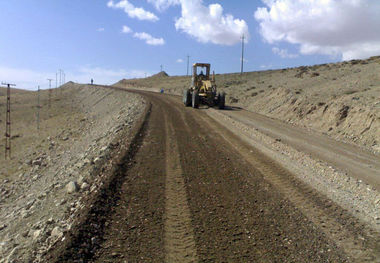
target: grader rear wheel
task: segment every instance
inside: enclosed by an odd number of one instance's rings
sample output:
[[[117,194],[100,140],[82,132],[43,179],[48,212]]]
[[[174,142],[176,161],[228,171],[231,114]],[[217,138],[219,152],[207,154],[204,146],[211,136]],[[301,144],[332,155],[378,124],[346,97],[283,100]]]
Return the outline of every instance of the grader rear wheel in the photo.
[[[224,109],[225,107],[225,93],[223,92],[219,94],[218,97],[218,108],[220,109]]]

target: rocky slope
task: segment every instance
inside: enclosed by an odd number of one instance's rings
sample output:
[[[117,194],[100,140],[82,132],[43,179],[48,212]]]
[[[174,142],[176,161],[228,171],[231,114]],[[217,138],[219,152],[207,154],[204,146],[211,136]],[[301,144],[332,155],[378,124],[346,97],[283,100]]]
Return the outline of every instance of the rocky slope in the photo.
[[[51,92],[51,107],[48,106],[49,91],[40,92],[41,107],[36,106],[37,92],[24,92],[12,94],[12,159],[0,162],[0,262],[28,262],[32,259],[37,262],[51,245],[63,238],[63,234],[71,228],[75,215],[82,207],[82,199],[99,188],[102,183],[97,169],[109,160],[112,150],[118,147],[117,137],[122,133],[127,134],[145,109],[145,103],[139,96],[125,92],[107,88],[69,83],[60,88]],[[40,109],[40,129],[37,131],[36,112]],[[3,123],[5,116],[1,116],[1,123]],[[0,147],[5,146],[2,139]],[[5,97],[0,96],[2,102]]]

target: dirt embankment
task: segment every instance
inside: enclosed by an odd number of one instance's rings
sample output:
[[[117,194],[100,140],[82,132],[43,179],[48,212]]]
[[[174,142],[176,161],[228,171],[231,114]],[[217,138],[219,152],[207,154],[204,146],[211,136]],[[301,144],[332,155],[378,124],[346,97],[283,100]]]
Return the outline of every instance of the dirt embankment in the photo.
[[[228,74],[216,75],[217,86],[227,93],[227,104],[234,106],[240,106],[252,111],[296,125],[327,134],[335,139],[353,143],[375,152],[380,152],[380,57],[374,57],[367,60],[356,60],[352,61],[286,69],[244,73],[243,75],[237,74]],[[163,89],[168,93],[181,95],[183,90],[189,86],[191,77],[154,77],[150,78],[129,80],[123,80],[115,84],[115,86],[126,87],[137,87],[143,89],[157,91]]]
[[[12,160],[0,161],[0,262],[27,262],[32,259],[38,262],[39,258],[53,244],[63,238],[65,232],[71,229],[74,219],[83,207],[83,199],[97,190],[102,183],[101,174],[97,170],[112,159],[111,153],[120,146],[119,137],[127,137],[130,130],[145,109],[145,102],[137,95],[112,89],[69,83],[51,92],[51,107],[49,107],[49,91],[40,91],[40,107],[37,107],[37,92],[12,92]],[[37,116],[38,108],[40,123],[37,131]],[[2,114],[0,123],[4,123],[6,114]],[[5,94],[1,93],[0,100],[5,102]],[[5,147],[3,138],[0,142],[0,148]]]

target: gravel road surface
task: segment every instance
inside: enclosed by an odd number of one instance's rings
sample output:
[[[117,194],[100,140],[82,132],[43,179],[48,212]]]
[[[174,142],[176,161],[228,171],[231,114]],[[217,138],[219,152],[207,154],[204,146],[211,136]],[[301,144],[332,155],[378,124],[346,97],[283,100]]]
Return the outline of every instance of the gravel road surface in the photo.
[[[143,96],[151,106],[127,153],[96,198],[88,201],[88,213],[70,235],[63,246],[58,245],[47,257],[49,262],[334,262],[378,262],[380,255],[380,234],[369,228],[343,208],[299,179],[293,174],[211,118],[201,110],[185,108],[177,97],[154,93],[134,91]]]

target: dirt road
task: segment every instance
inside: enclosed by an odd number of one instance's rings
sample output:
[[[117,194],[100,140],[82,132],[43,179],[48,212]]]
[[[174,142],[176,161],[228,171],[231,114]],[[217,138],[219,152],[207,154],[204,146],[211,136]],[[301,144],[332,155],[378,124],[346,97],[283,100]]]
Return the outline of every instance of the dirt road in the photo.
[[[104,190],[99,195],[82,223],[68,239],[66,246],[51,253],[49,260],[63,262],[346,262],[380,262],[380,235],[365,226],[343,209],[299,180],[288,171],[223,127],[201,111],[184,107],[178,98],[159,94],[140,92],[151,104],[151,108],[130,150]]]
[[[329,163],[334,166],[347,172],[352,176],[364,181],[380,190],[380,157],[373,154],[356,146],[341,142],[336,141],[328,137],[309,131],[298,129],[287,123],[272,119],[263,115],[243,110],[237,111],[226,111],[223,113],[249,126],[256,128],[261,132],[270,136],[270,137],[277,138],[290,145],[294,148],[298,150],[309,154],[315,158],[322,160]]]

